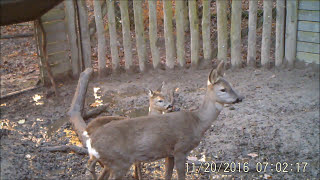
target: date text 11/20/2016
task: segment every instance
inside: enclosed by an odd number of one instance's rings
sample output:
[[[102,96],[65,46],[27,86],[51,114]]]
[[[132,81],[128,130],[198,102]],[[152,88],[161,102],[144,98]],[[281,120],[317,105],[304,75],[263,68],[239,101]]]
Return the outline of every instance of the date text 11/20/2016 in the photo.
[[[186,163],[186,169],[187,173],[216,173],[220,172],[225,173],[234,173],[238,172],[242,173],[253,172],[269,172],[286,173],[291,172],[302,173],[306,172],[308,164],[307,162],[299,162],[295,163],[279,162],[274,163],[264,162],[257,162],[253,164],[246,162],[239,163],[233,162],[196,162],[198,163],[188,162],[190,163]]]

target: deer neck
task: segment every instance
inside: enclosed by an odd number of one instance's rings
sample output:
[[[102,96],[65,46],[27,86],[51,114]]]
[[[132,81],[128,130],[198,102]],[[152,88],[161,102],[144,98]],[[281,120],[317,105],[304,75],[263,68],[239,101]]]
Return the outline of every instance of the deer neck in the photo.
[[[150,106],[149,107],[149,115],[153,115],[164,114],[162,111],[158,110],[155,109]]]
[[[212,99],[207,93],[204,98],[203,104],[201,106],[198,111],[195,112],[198,117],[200,121],[200,127],[202,132],[204,133],[211,125],[213,121],[217,119],[218,116],[223,108],[223,104],[221,104]]]

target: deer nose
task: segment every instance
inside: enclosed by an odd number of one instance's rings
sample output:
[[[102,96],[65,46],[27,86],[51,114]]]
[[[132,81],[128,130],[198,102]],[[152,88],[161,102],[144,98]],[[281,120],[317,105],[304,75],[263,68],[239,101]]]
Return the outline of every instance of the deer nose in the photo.
[[[168,109],[173,108],[173,106],[172,105],[168,105],[167,108]]]

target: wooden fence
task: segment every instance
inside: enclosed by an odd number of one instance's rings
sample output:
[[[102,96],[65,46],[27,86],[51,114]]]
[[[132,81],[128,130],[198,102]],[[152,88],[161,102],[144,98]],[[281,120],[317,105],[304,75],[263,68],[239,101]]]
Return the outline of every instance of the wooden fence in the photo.
[[[140,71],[145,71],[149,64],[156,69],[162,64],[169,69],[179,66],[184,67],[189,64],[196,68],[202,63],[210,64],[214,58],[226,61],[234,68],[247,66],[281,67],[285,64],[293,67],[296,54],[296,49],[295,45],[297,28],[297,0],[266,0],[262,1],[252,0],[191,0],[185,1],[179,0],[175,1],[167,0],[160,1],[152,0],[137,0],[133,1],[123,0],[118,1],[114,0],[93,0],[94,28],[88,19],[91,12],[86,1],[82,0],[65,1],[66,14],[71,55],[72,76],[78,76],[81,71],[88,67],[92,67],[92,34],[97,36],[97,69],[101,76],[107,71],[107,66],[116,71],[122,67],[126,70],[131,70],[136,64]],[[257,28],[262,29],[262,35],[257,38]],[[248,9],[243,9],[244,5],[248,5]],[[165,51],[165,55],[161,56],[161,51]],[[257,46],[261,41],[261,47]],[[160,48],[164,45],[164,50]]]

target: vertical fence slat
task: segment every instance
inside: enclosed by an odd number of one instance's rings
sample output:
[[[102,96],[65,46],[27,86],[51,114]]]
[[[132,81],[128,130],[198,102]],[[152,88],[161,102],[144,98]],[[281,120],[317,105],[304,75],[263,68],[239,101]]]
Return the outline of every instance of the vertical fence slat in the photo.
[[[75,11],[75,5],[73,0],[67,0],[69,1],[65,1],[66,13],[67,20],[68,32],[69,40],[70,44],[71,56],[72,74],[74,78],[77,78],[79,76],[80,72],[79,59],[77,39],[76,24],[75,25],[76,20]]]
[[[276,17],[276,38],[275,57],[275,64],[277,67],[281,66],[283,61],[284,55],[284,27],[285,11],[285,1],[283,0],[277,0],[277,4],[276,6],[277,10]]]
[[[252,66],[256,64],[256,36],[257,18],[257,9],[258,1],[256,0],[250,0],[249,3],[249,18],[248,27],[249,31],[248,36],[248,44],[247,61],[247,65]]]
[[[288,63],[289,67],[292,68],[294,64],[296,53],[296,45],[297,27],[298,5],[298,1],[296,0],[288,0],[286,1],[287,5],[286,25],[285,45],[285,58]]]
[[[144,28],[142,12],[142,1],[138,0],[136,0],[134,1],[133,2],[134,16],[135,30],[136,40],[137,50],[138,54],[140,71],[142,72],[145,71],[146,52],[146,49],[144,37]]]
[[[78,0],[77,2],[79,15],[80,31],[81,37],[82,55],[84,63],[85,68],[90,68],[92,67],[91,60],[91,50],[90,37],[88,21],[87,7],[85,1],[86,0]]]
[[[231,35],[230,33],[231,39],[231,63],[233,67],[240,67],[241,65],[241,58],[242,60],[241,51],[241,0],[233,0],[232,3],[232,8],[231,27]]]
[[[177,51],[177,59],[181,67],[184,67],[186,63],[185,58],[185,44],[184,46],[185,40],[185,20],[184,13],[185,3],[186,2],[178,0],[180,1],[176,1],[175,7],[176,29],[177,43],[176,41]]]
[[[159,50],[157,46],[156,47],[157,37],[157,1],[155,0],[150,0],[148,1],[149,7],[149,35],[151,52],[152,56],[152,60],[154,69],[158,68],[160,61]]]
[[[227,59],[228,42],[227,25],[228,20],[227,19],[227,1],[225,0],[218,0],[216,1],[217,5],[217,22],[218,40],[218,59],[221,60],[226,61]]]
[[[128,0],[121,0],[120,2],[121,20],[122,25],[123,41],[124,50],[125,58],[125,69],[127,70],[131,69],[132,65],[133,65],[132,60],[132,50],[131,39],[130,28],[130,24],[128,10]]]
[[[165,38],[166,54],[166,64],[170,69],[174,68],[174,51],[175,51],[173,35],[172,13],[172,4],[171,0],[163,0],[164,21],[164,34]]]
[[[189,13],[190,23],[191,41],[191,62],[192,66],[196,67],[198,65],[199,57],[199,21],[197,13],[197,8],[198,8],[196,0],[190,0],[189,3]]]
[[[271,42],[271,37],[272,19],[272,9],[273,1],[269,0],[264,0],[263,3],[263,31],[262,36],[261,55],[261,65],[264,66],[269,66]]]
[[[210,4],[211,0],[204,0],[203,3],[203,7],[202,24],[202,39],[203,43],[204,59],[208,61],[210,61],[211,60],[212,52],[210,32],[210,24],[211,17],[210,8]]]
[[[94,11],[96,26],[97,30],[98,48],[98,72],[100,77],[103,76],[106,71],[106,41],[104,33],[104,28],[101,10],[101,5],[100,0],[94,0],[93,5],[94,3]]]
[[[110,38],[110,42],[112,61],[112,67],[114,71],[117,71],[119,68],[119,57],[117,43],[117,36],[115,18],[114,1],[112,1],[106,0],[107,4],[107,9],[108,21]]]

